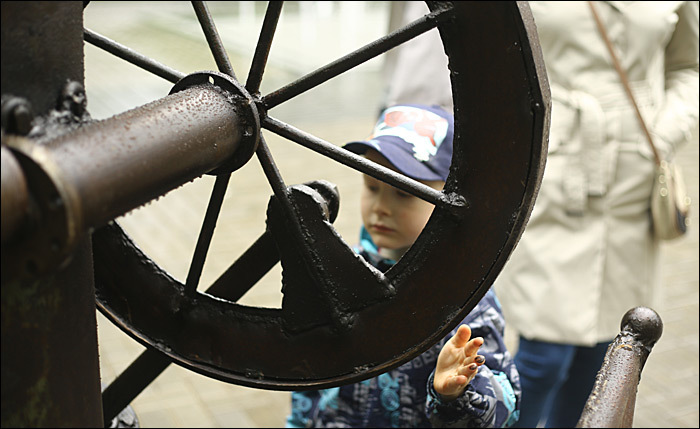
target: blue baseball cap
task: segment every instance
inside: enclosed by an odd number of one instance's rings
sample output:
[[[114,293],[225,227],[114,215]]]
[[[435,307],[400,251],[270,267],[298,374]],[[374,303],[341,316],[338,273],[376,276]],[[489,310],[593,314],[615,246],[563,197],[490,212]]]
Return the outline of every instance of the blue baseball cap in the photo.
[[[389,161],[400,172],[416,180],[433,181],[446,181],[451,163],[453,148],[454,122],[453,115],[439,107],[413,104],[391,106],[382,112],[370,137],[366,140],[347,143],[342,147],[356,154],[363,154],[369,149],[375,149]]]

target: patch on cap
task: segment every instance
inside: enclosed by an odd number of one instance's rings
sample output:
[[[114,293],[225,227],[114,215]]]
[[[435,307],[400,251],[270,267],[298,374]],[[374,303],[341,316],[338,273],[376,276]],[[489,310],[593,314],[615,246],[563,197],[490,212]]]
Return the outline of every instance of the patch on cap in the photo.
[[[413,146],[413,156],[419,161],[429,161],[431,156],[435,156],[440,146],[447,136],[449,125],[446,119],[432,112],[416,107],[402,105],[389,108],[385,110],[379,120],[368,142],[381,151],[380,145],[372,139],[381,136],[396,136]]]

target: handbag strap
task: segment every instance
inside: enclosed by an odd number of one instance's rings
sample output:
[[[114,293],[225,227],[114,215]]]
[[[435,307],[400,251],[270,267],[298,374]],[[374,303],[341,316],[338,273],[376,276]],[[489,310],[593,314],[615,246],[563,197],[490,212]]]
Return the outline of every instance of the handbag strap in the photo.
[[[634,107],[637,117],[650,145],[657,165],[660,165],[660,158],[657,150],[653,142],[653,139],[648,129],[639,109],[632,92],[625,72],[622,68],[618,59],[615,53],[604,26],[597,12],[593,1],[587,1],[600,33],[605,43],[610,54],[615,68],[619,75],[626,92]]]

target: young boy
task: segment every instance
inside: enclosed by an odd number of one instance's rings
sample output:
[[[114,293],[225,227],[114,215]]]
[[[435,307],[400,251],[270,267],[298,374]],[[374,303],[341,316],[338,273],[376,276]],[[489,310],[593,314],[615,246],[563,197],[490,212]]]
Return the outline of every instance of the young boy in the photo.
[[[423,354],[395,369],[359,383],[318,391],[296,392],[292,393],[292,411],[286,427],[506,427],[518,420],[520,397],[519,375],[503,341],[504,322],[500,306],[491,289],[455,330]],[[347,143],[345,148],[370,160],[408,176],[441,191],[449,172],[452,154],[453,116],[438,107],[415,105],[400,105],[388,108],[382,113],[371,137],[366,141]],[[380,270],[385,271],[399,259],[414,242],[428,221],[433,209],[431,204],[364,174],[364,185],[361,198],[362,227],[360,245],[354,250]]]

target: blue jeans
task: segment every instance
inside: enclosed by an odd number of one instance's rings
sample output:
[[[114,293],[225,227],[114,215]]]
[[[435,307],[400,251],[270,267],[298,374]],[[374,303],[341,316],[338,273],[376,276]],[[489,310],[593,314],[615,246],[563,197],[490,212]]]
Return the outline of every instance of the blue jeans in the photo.
[[[579,420],[587,399],[594,385],[595,377],[601,366],[607,349],[610,342],[600,343],[593,347],[587,347],[528,340],[520,337],[518,350],[514,358],[521,379],[522,395],[519,421],[512,427],[527,428],[535,428],[540,422],[547,427],[566,427],[573,428]]]

